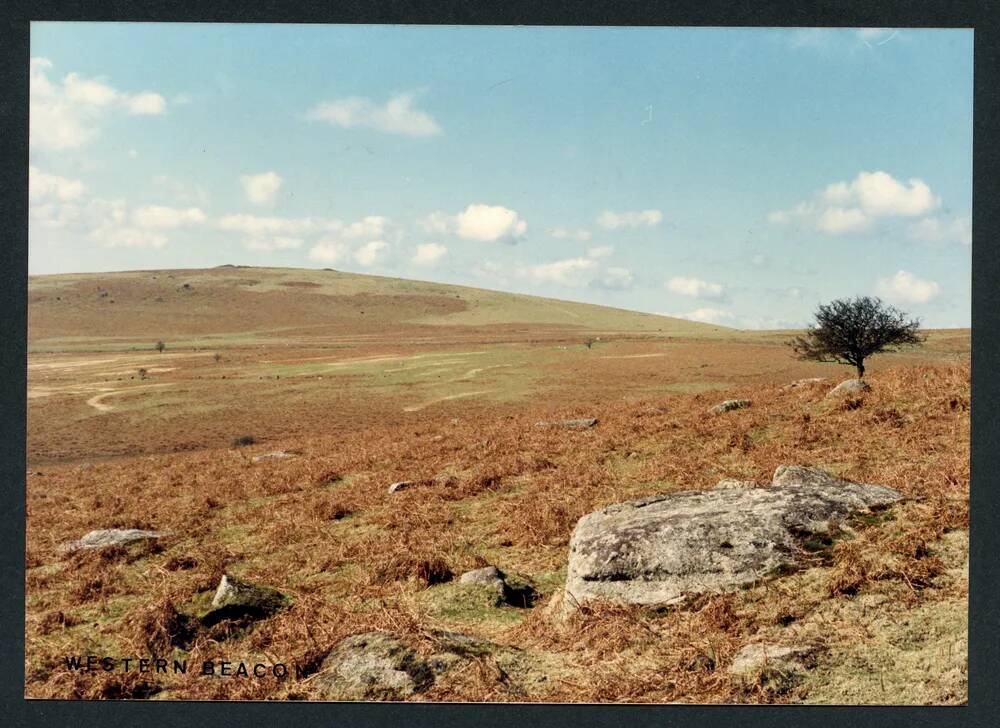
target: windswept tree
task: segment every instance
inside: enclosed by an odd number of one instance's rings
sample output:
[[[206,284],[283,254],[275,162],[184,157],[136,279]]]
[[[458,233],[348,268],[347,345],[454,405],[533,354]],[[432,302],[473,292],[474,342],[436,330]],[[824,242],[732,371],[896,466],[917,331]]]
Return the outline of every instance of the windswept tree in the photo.
[[[866,359],[875,354],[892,351],[904,346],[921,344],[926,338],[919,333],[919,320],[908,319],[908,315],[882,302],[878,297],[864,297],[841,299],[818,307],[814,315],[815,322],[805,333],[789,342],[799,359],[841,363],[856,367],[859,379],[864,376]]]
[[[154,347],[159,353],[162,353],[166,347],[165,343],[161,340],[157,341]]]

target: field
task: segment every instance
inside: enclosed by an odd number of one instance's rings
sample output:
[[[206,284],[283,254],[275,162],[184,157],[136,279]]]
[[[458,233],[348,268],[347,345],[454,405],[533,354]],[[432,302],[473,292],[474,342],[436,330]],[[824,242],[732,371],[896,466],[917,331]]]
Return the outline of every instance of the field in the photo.
[[[796,361],[785,344],[789,332],[746,332],[652,315],[474,289],[322,271],[224,267],[214,269],[37,277],[29,281],[26,694],[32,698],[317,699],[317,661],[345,636],[375,630],[406,637],[423,655],[434,652],[438,629],[473,635],[494,645],[413,700],[720,702],[959,703],[966,701],[969,331],[931,331],[925,347],[872,359],[869,396],[844,403],[823,398],[831,385],[852,375],[845,367]],[[909,499],[884,523],[858,525],[855,535],[824,546],[809,567],[732,594],[700,598],[682,608],[658,611],[606,607],[585,610],[567,622],[555,618],[572,528],[581,516],[604,505],[649,495],[710,488],[723,477],[767,482],[778,464],[819,465],[847,479],[896,487]],[[218,625],[181,635],[185,615],[210,596],[223,573],[277,588],[292,601],[274,616],[240,628]],[[68,670],[63,657],[86,654],[297,665],[299,670],[284,679]],[[796,681],[735,679],[723,667],[747,643],[791,638],[823,644],[816,666]],[[533,585],[538,595],[530,608],[494,605],[456,581],[459,573],[491,563]],[[156,543],[66,555],[60,546],[98,528],[150,528],[170,534]],[[706,418],[705,410],[722,399],[746,397],[754,405],[720,418]],[[595,417],[597,426],[580,431],[538,427],[536,422]],[[828,381],[786,391],[782,385],[813,376]],[[391,495],[386,488],[398,480],[417,485]],[[291,457],[253,460],[279,450]]]

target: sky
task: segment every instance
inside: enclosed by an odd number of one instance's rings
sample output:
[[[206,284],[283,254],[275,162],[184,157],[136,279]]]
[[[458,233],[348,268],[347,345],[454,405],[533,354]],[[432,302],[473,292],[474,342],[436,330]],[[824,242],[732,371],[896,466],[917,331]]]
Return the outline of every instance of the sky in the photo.
[[[33,274],[245,265],[320,268],[465,285],[601,304],[743,328],[785,328],[805,325],[818,303],[853,295],[876,295],[936,328],[970,326],[973,31],[965,29],[630,28],[61,23],[32,23],[29,188],[29,272]]]

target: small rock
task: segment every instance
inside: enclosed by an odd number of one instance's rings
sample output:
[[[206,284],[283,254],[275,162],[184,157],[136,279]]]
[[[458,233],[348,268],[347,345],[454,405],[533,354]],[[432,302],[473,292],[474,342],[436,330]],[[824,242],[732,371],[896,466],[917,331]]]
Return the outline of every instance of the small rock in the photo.
[[[595,418],[581,418],[558,421],[540,421],[535,424],[539,427],[563,427],[571,429],[585,429],[596,426],[599,421]]]
[[[496,606],[504,604],[517,607],[526,608],[531,607],[536,596],[534,587],[526,580],[515,576],[509,577],[493,565],[466,572],[459,577],[459,584],[474,584],[486,586],[496,593],[498,598]]]
[[[258,462],[270,460],[284,459],[296,457],[294,453],[283,451],[276,451],[252,457],[252,462]]]
[[[438,655],[432,663],[422,658],[408,645],[393,635],[370,631],[343,639],[324,660],[314,684],[324,698],[339,700],[401,700],[430,687],[434,681],[435,666],[441,672],[453,666],[457,660]]]
[[[394,483],[389,486],[387,491],[390,495],[412,487],[416,484],[412,481],[399,481]]]
[[[469,571],[462,574],[459,579],[459,583],[493,585],[497,582],[503,583],[505,576],[501,571],[494,566],[488,566],[481,568]]]
[[[871,390],[871,387],[864,381],[860,379],[851,379],[842,382],[828,392],[827,397],[840,397],[863,394]]]
[[[735,399],[731,400],[726,400],[716,405],[709,410],[709,414],[714,415],[719,415],[729,411],[748,407],[752,404],[751,400],[743,399]]]
[[[91,531],[78,540],[63,545],[63,551],[73,552],[84,549],[94,549],[128,544],[140,541],[157,539],[163,537],[165,533],[147,530],[135,529],[101,529]]]
[[[237,580],[227,575],[223,575],[211,603],[211,608],[199,616],[201,621],[209,626],[225,619],[240,620],[254,620],[266,618],[288,604],[288,599],[280,592],[275,589]]]
[[[763,668],[767,668],[787,672],[808,669],[815,664],[815,657],[818,647],[811,645],[750,644],[741,649],[734,657],[730,665],[727,669],[730,674],[745,674],[755,672]]]

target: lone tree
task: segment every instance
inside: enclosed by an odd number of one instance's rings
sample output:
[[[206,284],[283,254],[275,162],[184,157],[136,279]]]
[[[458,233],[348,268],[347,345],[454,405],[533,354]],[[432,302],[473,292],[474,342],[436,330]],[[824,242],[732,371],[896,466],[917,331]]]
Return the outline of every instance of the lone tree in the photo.
[[[165,348],[165,343],[161,340],[157,341],[154,347],[158,352],[162,353],[166,347]]]
[[[789,342],[799,359],[842,363],[856,367],[859,379],[865,375],[864,360],[872,355],[897,349],[902,346],[922,344],[925,339],[919,332],[919,319],[908,320],[907,314],[883,303],[878,297],[864,297],[841,299],[818,307],[814,315],[816,322],[805,333]]]

